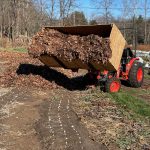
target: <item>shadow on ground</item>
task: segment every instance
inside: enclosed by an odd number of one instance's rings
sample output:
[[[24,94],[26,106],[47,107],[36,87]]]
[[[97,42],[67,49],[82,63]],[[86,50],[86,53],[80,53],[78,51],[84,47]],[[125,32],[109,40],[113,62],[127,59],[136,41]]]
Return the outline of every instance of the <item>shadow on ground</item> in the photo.
[[[126,87],[131,87],[128,81],[125,80],[121,80],[121,84],[125,86]]]
[[[45,79],[51,82],[55,82],[56,84],[65,88],[69,90],[85,90],[87,86],[88,85],[90,84],[87,78],[87,75],[81,76],[70,78],[69,78],[64,74],[46,66],[41,66],[43,65],[38,66],[31,64],[20,64],[20,65],[17,70],[16,73],[19,75],[31,75],[29,74],[35,75],[39,75]]]

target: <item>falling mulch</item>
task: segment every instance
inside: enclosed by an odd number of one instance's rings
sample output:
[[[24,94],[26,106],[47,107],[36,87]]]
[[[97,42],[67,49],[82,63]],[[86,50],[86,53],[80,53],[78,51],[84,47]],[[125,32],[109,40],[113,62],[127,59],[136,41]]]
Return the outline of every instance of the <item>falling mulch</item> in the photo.
[[[1,64],[3,66],[0,66],[1,68],[5,68],[5,70],[4,72],[0,72],[0,86],[5,87],[11,87],[15,86],[17,87],[21,86],[41,88],[48,89],[52,89],[59,88],[63,87],[64,83],[69,81],[69,77],[73,76],[72,75],[71,71],[62,69],[61,68],[56,70],[51,69],[45,66],[37,59],[30,58],[28,54],[24,53],[10,52],[0,52],[0,62],[5,62]],[[57,84],[55,79],[57,79],[57,81],[61,80],[61,78],[65,79],[61,87],[61,83]]]
[[[43,29],[43,30],[39,32],[33,37],[32,42],[29,48],[28,49],[30,55],[37,58],[41,56],[43,54],[47,54],[51,56],[60,57],[58,58],[63,58],[68,61],[71,61],[77,59],[81,60],[83,62],[88,63],[92,61],[94,61],[98,63],[101,63],[106,64],[112,56],[112,52],[110,46],[110,40],[107,38],[103,38],[97,35],[91,34],[87,36],[83,36],[75,35],[65,34],[53,29],[48,29],[50,30]]]

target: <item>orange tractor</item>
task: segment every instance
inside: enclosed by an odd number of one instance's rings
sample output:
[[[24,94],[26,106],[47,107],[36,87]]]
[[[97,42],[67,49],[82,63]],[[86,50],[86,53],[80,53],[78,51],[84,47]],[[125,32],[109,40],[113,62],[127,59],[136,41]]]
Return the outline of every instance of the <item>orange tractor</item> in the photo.
[[[98,70],[94,72],[93,70],[89,71],[88,77],[92,80],[96,79],[98,81],[96,82],[102,83],[103,86],[105,91],[108,92],[117,92],[119,91],[121,87],[121,83],[120,80],[123,80],[128,82],[131,87],[135,87],[136,88],[141,87],[141,86],[143,82],[144,74],[144,70],[143,65],[139,60],[139,58],[136,58],[132,52],[130,48],[126,48],[125,50],[124,48],[123,54],[121,59],[121,63],[117,71],[112,71],[104,70],[103,72],[99,71]]]
[[[107,64],[103,64],[99,62],[92,61],[86,64],[86,63],[78,59],[77,60],[67,61],[63,57],[57,57],[50,56],[46,54],[41,55],[39,59],[46,65],[50,67],[62,67],[66,69],[76,70],[81,69],[85,69],[89,71],[88,76],[90,77],[89,79],[97,82],[101,84],[101,82],[104,86],[105,91],[110,92],[117,92],[121,89],[121,84],[120,80],[125,80],[129,82],[132,87],[139,87],[141,86],[143,82],[144,74],[143,66],[139,59],[134,56],[130,48],[125,48],[127,44],[126,41],[119,30],[115,24],[110,24],[108,25],[84,26],[64,27],[45,27],[44,30],[48,30],[53,29],[63,33],[66,34],[85,36],[89,35],[90,34],[95,34],[100,36],[101,37],[110,39],[110,47],[112,51],[112,56]]]

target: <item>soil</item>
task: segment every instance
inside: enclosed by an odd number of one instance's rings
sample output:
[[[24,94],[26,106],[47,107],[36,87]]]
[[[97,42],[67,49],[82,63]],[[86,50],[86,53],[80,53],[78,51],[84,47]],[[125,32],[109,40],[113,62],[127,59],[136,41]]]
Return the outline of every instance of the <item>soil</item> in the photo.
[[[0,137],[0,149],[4,149],[19,150],[21,149],[26,150],[30,149],[41,150],[45,149],[56,150],[62,150],[66,149],[71,150],[82,149],[89,150],[93,149],[98,150],[102,149],[107,149],[105,145],[98,143],[94,141],[89,137],[88,132],[76,114],[76,113],[72,108],[72,102],[74,98],[75,100],[74,94],[68,91],[61,88],[55,90],[55,87],[51,90],[40,87],[41,88],[37,88],[36,84],[34,87],[29,85],[28,87],[23,85],[24,80],[21,87],[21,84],[12,84],[7,81],[10,84],[7,84],[7,88],[2,84],[0,84],[0,128],[1,132]],[[12,67],[21,62],[25,60],[18,58],[18,53],[15,54],[11,56],[17,61],[13,62],[13,58],[5,57],[7,59],[1,61],[1,76],[3,77],[10,68],[11,61],[16,64]],[[4,52],[2,56],[11,55],[10,53]],[[29,79],[27,76],[23,78]],[[22,56],[26,54],[21,54]]]
[[[0,149],[9,149],[13,150],[20,149],[26,150],[27,149],[32,149],[39,150],[43,149],[58,150],[62,149],[62,150],[66,149],[71,150],[82,149],[89,150],[93,149],[95,150],[106,149],[105,146],[90,139],[87,130],[83,125],[78,117],[72,108],[72,104],[73,96],[72,94],[64,90],[38,91],[35,89],[15,88],[8,91],[5,95],[1,96],[0,101],[0,124],[1,128],[0,141]]]
[[[0,98],[0,127],[1,131],[0,138],[0,149],[25,150],[30,149],[37,150],[41,149],[40,146],[38,138],[37,138],[35,129],[32,127],[35,122],[39,117],[38,110],[35,108],[41,103],[41,99],[37,100],[37,96],[32,96],[33,92],[32,94],[23,89],[22,90],[12,89],[11,89],[6,94],[1,97]],[[0,91],[2,90],[0,87]],[[41,95],[37,95],[38,97]]]

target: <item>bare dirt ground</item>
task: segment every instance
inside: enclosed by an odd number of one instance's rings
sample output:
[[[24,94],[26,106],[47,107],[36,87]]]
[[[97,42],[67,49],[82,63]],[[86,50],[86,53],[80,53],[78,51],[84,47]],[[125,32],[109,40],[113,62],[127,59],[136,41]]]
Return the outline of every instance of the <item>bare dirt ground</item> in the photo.
[[[61,90],[56,90],[46,91],[33,89],[19,88],[15,88],[13,89],[8,89],[8,91],[1,89],[6,94],[3,93],[0,100],[0,124],[1,128],[0,141],[0,148],[3,149],[19,150],[22,149],[33,149],[37,150],[46,149],[57,149],[55,150],[66,149],[72,150],[79,149],[85,149],[89,150],[94,149],[96,150],[103,149],[106,147],[93,141],[89,138],[87,130],[81,123],[79,119],[76,114],[71,107],[72,107],[71,102],[74,99],[72,94],[68,92]]]
[[[78,77],[71,79],[69,78],[77,74],[71,74],[70,71],[61,70],[61,73],[52,69],[48,70],[44,66],[37,67],[32,60],[22,58],[25,54],[14,54],[9,54],[9,58],[5,53],[0,59],[0,134],[0,150],[62,150],[68,149],[69,150],[100,150],[111,149],[109,150],[126,149],[133,149],[137,150],[144,149],[150,149],[150,123],[135,120],[131,118],[120,109],[106,94],[96,89],[85,90],[84,82],[82,82],[82,78]],[[15,73],[22,64],[23,63],[26,67],[30,67],[30,63],[33,63],[31,68],[21,69],[21,74]],[[144,83],[142,90],[150,87],[148,86],[149,80]],[[146,96],[146,101],[148,101],[148,92]],[[128,86],[124,88],[129,92]],[[45,76],[45,70],[48,75]],[[42,64],[38,63],[37,66]]]

